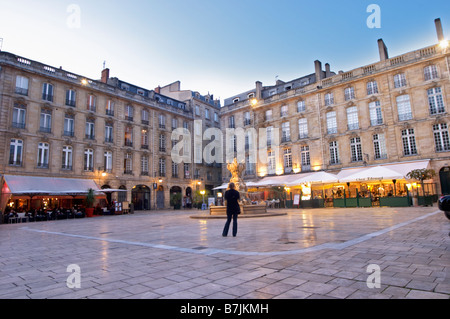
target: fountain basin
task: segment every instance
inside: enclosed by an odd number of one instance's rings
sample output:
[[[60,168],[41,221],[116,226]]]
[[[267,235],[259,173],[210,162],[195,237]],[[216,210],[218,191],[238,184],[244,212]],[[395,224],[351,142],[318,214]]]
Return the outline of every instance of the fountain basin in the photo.
[[[266,205],[241,205],[241,215],[244,215],[267,214],[267,209]],[[217,216],[222,216],[222,215],[226,216],[226,206],[214,206],[210,207],[210,215]]]

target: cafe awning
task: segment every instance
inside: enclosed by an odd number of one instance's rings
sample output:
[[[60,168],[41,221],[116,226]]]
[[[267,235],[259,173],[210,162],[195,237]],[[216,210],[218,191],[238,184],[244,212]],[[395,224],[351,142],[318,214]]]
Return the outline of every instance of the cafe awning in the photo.
[[[350,182],[367,182],[371,181],[394,180],[407,179],[406,175],[411,171],[417,169],[429,168],[429,160],[426,161],[416,161],[400,163],[393,163],[361,168],[358,168],[343,170],[338,174],[339,182],[343,183]]]
[[[45,177],[27,176],[3,175],[5,183],[2,189],[3,194],[20,195],[56,195],[54,196],[63,195],[78,195],[87,194],[89,189],[91,188],[95,191],[102,191],[94,181],[86,179],[56,178]]]
[[[298,185],[311,183],[312,184],[324,184],[335,183],[339,181],[339,180],[336,175],[322,171],[319,172],[314,172],[310,174],[301,174],[304,175],[304,176],[287,184],[289,186],[298,186]]]
[[[292,182],[308,175],[310,175],[313,173],[302,173],[304,174],[300,174],[284,175],[267,177],[262,179],[262,180],[252,183],[252,187],[263,187],[282,186],[286,186],[291,184]]]

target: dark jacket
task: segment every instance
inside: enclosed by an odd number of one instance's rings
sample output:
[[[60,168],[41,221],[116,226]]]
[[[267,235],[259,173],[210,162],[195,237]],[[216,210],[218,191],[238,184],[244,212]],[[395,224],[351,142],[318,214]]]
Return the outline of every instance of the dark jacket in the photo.
[[[239,213],[240,209],[239,204],[240,195],[239,192],[233,189],[232,189],[225,191],[225,199],[227,202],[227,214],[230,214]]]

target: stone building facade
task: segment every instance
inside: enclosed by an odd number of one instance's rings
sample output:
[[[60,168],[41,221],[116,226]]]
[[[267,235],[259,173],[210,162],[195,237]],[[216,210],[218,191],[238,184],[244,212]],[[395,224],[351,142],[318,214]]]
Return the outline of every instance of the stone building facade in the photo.
[[[170,193],[174,191],[190,194],[197,184],[190,173],[193,165],[184,168],[171,162],[171,131],[178,126],[192,130],[195,121],[191,104],[122,81],[116,78],[110,78],[108,69],[103,70],[101,80],[93,80],[62,69],[50,66],[5,52],[0,53],[0,174],[76,178],[93,180],[101,187],[128,190],[113,194],[113,199],[135,203],[135,209],[170,208]]]
[[[383,39],[378,41],[380,61],[345,72],[333,73],[327,63],[324,71],[320,62],[315,60],[315,73],[289,82],[278,81],[274,86],[264,86],[258,81],[253,89],[226,99],[221,114],[222,128],[240,126],[266,130],[269,136],[274,129],[279,131],[279,152],[273,152],[269,144],[267,162],[258,161],[254,168],[246,172],[246,179],[254,181],[260,177],[323,170],[334,174],[345,168],[429,159],[430,165],[438,174],[435,179],[438,193],[449,191],[450,152],[449,131],[450,84],[449,61],[450,47],[443,37],[440,21],[436,20],[439,44],[409,52],[390,59]],[[224,180],[230,176],[224,167]]]

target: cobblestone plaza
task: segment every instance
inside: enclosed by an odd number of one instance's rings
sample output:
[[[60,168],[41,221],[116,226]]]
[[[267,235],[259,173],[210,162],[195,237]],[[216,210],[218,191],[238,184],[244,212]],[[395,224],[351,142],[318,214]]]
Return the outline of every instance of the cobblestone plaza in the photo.
[[[274,210],[287,215],[262,218],[240,218],[238,237],[221,237],[224,219],[194,219],[190,217],[201,215],[201,211],[162,211],[150,214],[138,212],[134,215],[108,216],[86,219],[0,225],[0,299],[7,299],[217,299],[304,299],[335,298],[342,299],[393,298],[448,299],[450,295],[450,260],[448,240],[450,223],[436,207],[416,207],[412,208],[365,208],[298,210]],[[370,265],[379,266],[381,288],[370,288]],[[79,288],[69,288],[68,282],[72,273],[67,270],[71,264],[79,267]]]

